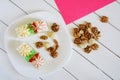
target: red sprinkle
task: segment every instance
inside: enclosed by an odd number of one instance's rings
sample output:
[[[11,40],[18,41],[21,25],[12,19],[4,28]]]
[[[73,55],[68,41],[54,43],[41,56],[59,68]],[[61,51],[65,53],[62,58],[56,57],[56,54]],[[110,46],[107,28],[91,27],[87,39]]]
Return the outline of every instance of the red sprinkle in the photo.
[[[36,33],[38,33],[37,29],[33,31]]]
[[[37,26],[35,22],[34,22],[31,24],[34,25],[36,28]]]
[[[30,62],[32,62],[40,57],[39,53],[37,53],[32,57],[31,58],[29,61]]]

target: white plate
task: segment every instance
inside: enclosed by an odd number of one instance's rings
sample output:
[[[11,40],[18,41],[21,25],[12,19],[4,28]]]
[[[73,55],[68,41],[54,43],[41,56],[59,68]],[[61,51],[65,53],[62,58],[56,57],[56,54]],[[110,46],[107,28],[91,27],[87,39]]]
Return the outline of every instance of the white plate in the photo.
[[[71,55],[71,49],[72,49],[70,40],[69,35],[66,28],[65,23],[63,21],[62,17],[59,15],[49,12],[35,12],[37,13],[33,13],[23,17],[13,22],[8,28],[5,32],[5,46],[7,53],[8,51],[8,56],[12,64],[17,71],[21,74],[28,77],[38,77],[45,76],[49,74],[54,72],[60,68],[63,67],[64,64],[70,59]],[[59,54],[57,58],[49,60],[41,67],[39,68],[41,69],[36,69],[33,65],[27,62],[24,57],[20,56],[16,50],[17,47],[23,42],[27,40],[28,41],[26,42],[31,43],[31,41],[34,41],[34,38],[28,39],[30,38],[26,39],[26,40],[17,38],[14,30],[15,28],[16,27],[17,27],[30,22],[35,20],[39,20],[41,19],[46,21],[48,25],[51,25],[49,24],[54,22],[58,23],[60,26],[60,30],[55,34],[58,36],[59,42],[60,47],[58,51]]]

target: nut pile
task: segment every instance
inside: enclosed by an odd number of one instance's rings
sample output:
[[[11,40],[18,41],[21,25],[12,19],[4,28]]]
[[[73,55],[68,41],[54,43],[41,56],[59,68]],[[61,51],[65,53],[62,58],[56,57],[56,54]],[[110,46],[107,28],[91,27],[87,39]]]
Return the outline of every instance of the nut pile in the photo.
[[[59,25],[55,23],[53,23],[51,27],[51,30],[53,31],[49,31],[48,30],[47,35],[41,35],[40,38],[42,40],[44,40],[44,41],[39,41],[35,43],[36,48],[40,48],[44,47],[46,50],[47,51],[49,52],[51,57],[56,58],[58,56],[58,52],[57,51],[59,47],[59,45],[57,39],[53,38],[55,37],[55,32],[58,32],[59,30]],[[46,41],[46,43],[45,40],[47,40],[49,38],[51,38],[53,41],[54,45],[52,46],[50,46],[50,43]]]
[[[100,35],[100,32],[97,27],[93,27],[91,23],[90,22],[86,22],[83,24],[79,24],[78,28],[75,28],[73,29],[74,43],[79,46],[85,51],[83,52],[89,53],[93,50],[97,50],[99,48],[98,44],[95,43],[95,41],[99,39]]]

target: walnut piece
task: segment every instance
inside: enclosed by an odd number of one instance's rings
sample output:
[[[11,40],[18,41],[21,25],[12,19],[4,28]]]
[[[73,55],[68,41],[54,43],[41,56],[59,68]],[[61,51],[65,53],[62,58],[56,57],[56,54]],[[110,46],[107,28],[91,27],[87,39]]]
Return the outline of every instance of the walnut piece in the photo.
[[[91,46],[86,46],[88,47],[84,48],[84,50],[86,53],[90,53],[92,51]]]
[[[81,44],[81,39],[79,38],[75,38],[74,41],[75,44]]]
[[[48,36],[44,35],[40,36],[40,39],[45,40],[49,39],[48,38]]]
[[[54,52],[54,47],[50,47],[46,49],[48,50],[46,51],[53,52]]]
[[[91,45],[91,47],[93,50],[97,50],[99,48],[98,44],[95,43]]]
[[[55,23],[53,23],[51,27],[52,31],[56,32],[59,31],[59,25]]]
[[[40,48],[43,47],[43,43],[39,41],[40,42],[36,42],[36,44],[35,42],[36,48]]]
[[[108,21],[108,17],[106,16],[102,16],[101,15],[100,20],[102,23],[107,23]]]
[[[56,58],[58,56],[58,52],[52,52],[50,55],[54,58]]]

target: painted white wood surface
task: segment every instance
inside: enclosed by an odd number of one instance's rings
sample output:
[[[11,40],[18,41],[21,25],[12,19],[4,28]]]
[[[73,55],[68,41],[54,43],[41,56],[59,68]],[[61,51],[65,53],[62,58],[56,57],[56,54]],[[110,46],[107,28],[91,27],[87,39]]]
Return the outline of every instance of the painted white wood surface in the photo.
[[[116,28],[120,29],[119,23],[120,15],[119,16],[120,8],[120,4],[116,2],[113,3],[107,6],[96,11],[95,13],[92,13],[80,19],[75,21],[74,23],[77,24],[81,23],[85,21],[89,21],[92,22],[93,25],[99,27],[99,28],[101,32],[100,44],[100,47],[98,51],[95,51],[90,54],[87,54],[82,51],[79,47],[73,44],[73,55],[71,59],[68,64],[67,64],[62,68],[58,71],[52,75],[45,77],[39,79],[48,80],[90,80],[88,79],[95,80],[112,80],[112,79],[116,80],[120,80],[120,68],[119,70],[120,64],[120,57],[119,59],[120,53],[120,45],[119,47],[120,41],[120,36],[119,38],[120,31],[116,29]],[[0,3],[0,10],[1,8],[0,15],[0,42],[1,40],[0,48],[3,48],[1,49],[0,50],[0,79],[3,80],[28,80],[26,79],[33,80],[39,80],[37,79],[30,79],[22,76],[17,73],[14,69],[12,65],[11,65],[7,56],[7,53],[5,53],[3,43],[3,35],[4,31],[9,24],[14,20],[22,16],[29,14],[33,12],[46,10],[47,11],[51,11],[59,15],[59,12],[57,12],[58,9],[54,1],[55,0],[1,0]],[[110,24],[104,24],[99,21],[99,17],[95,14],[96,13],[99,15],[105,15],[109,17],[110,18],[109,20]],[[78,27],[73,24],[72,23],[68,25],[67,26],[68,30],[71,36],[71,42],[72,44],[72,40],[71,29],[74,27]],[[113,25],[116,27],[115,29],[113,26]],[[120,2],[120,0],[117,1]]]

